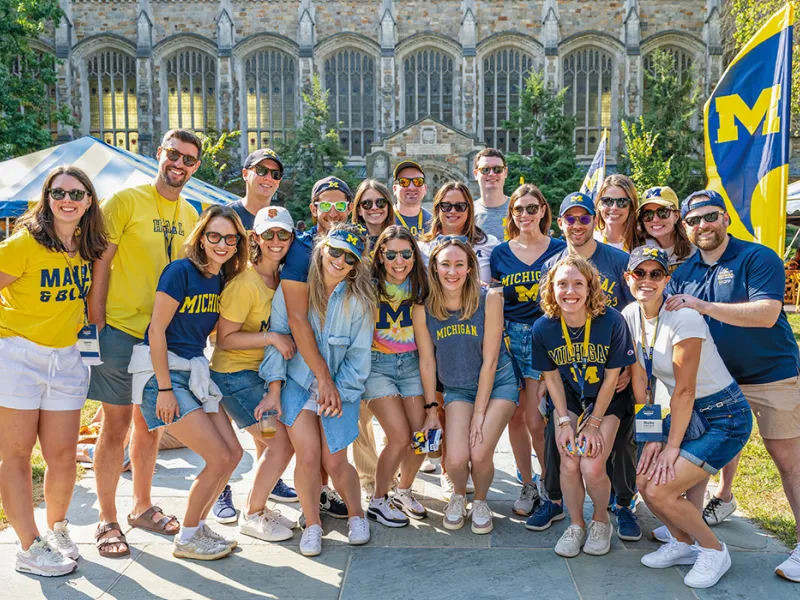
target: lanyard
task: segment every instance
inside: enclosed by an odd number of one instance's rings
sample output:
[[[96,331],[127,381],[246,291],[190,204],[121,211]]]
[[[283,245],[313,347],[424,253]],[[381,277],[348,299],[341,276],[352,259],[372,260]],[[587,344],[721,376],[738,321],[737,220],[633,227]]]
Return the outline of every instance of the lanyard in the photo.
[[[656,322],[653,337],[648,349],[646,345],[647,340],[645,328],[645,316],[640,307],[641,329],[642,333],[641,348],[645,365],[647,379],[646,396],[646,403],[651,405],[653,374],[653,363],[654,349],[657,337],[659,324],[659,316],[656,317]]]
[[[419,237],[423,230],[423,213],[421,208],[417,218],[417,225],[416,232],[412,231],[412,233],[415,237]],[[405,228],[411,230],[411,228],[407,224],[405,220],[398,210],[397,212],[397,217]]]
[[[175,223],[178,213],[180,198],[175,201],[175,208],[172,220],[169,225],[169,233],[164,226],[164,219],[161,212],[158,194],[154,186],[153,188],[155,201],[160,220],[162,231],[164,238],[165,251],[167,256],[168,263],[172,263],[172,245],[175,234],[171,233],[172,228],[175,227]]]
[[[84,280],[82,270],[80,265],[75,266],[71,264],[67,253],[62,253],[68,266],[69,270],[73,276],[73,282],[78,289],[79,293],[79,298],[82,300],[84,308],[84,326],[89,325],[88,302],[88,295],[89,287]],[[80,256],[79,252],[76,256]]]
[[[579,398],[583,407],[583,401],[585,397],[584,392],[589,351],[589,343],[591,327],[591,318],[587,318],[585,327],[581,361],[582,365],[580,369],[578,366],[576,353],[574,351],[573,344],[570,338],[566,323],[562,315],[561,319],[562,331],[566,343],[568,360],[572,363],[575,374],[580,390],[581,397]]]

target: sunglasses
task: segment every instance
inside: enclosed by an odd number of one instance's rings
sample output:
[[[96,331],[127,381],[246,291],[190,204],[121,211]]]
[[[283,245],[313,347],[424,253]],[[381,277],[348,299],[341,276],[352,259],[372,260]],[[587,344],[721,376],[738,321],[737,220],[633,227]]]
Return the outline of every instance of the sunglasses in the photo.
[[[384,198],[381,197],[373,201],[369,199],[361,200],[359,204],[360,207],[365,210],[370,210],[374,206],[379,209],[384,209],[388,205],[388,201]]]
[[[691,227],[697,227],[703,220],[707,223],[714,223],[719,219],[720,215],[724,215],[724,211],[716,211],[700,216],[688,217],[684,218],[684,222]]]
[[[231,247],[236,246],[240,238],[239,234],[233,234],[223,235],[217,232],[209,231],[204,233],[205,238],[212,244],[218,244],[222,240],[224,240],[225,245]]]
[[[434,246],[440,246],[448,244],[455,242],[461,242],[462,244],[469,245],[469,240],[466,236],[452,235],[444,235],[436,238],[433,243]]]
[[[264,166],[258,165],[249,169],[254,171],[258,177],[265,177],[268,173],[271,174],[272,179],[279,182],[282,178],[282,171],[278,169],[271,169]]]
[[[626,208],[630,205],[631,199],[627,198],[600,197],[600,201],[605,207],[610,208],[616,204],[617,208],[622,209]]]
[[[656,215],[660,219],[666,219],[670,216],[674,209],[667,207],[661,207],[653,211],[649,209],[642,212],[642,220],[645,222],[651,222]]]
[[[334,202],[326,201],[321,201],[316,203],[317,208],[321,212],[328,213],[333,207],[338,213],[343,213],[347,211],[349,202],[345,201],[338,201]]]
[[[88,192],[84,190],[66,190],[59,188],[51,188],[49,191],[51,198],[55,200],[63,200],[67,194],[71,200],[78,202],[82,200],[86,196]]]
[[[291,232],[282,229],[276,232],[272,230],[268,230],[263,232],[260,236],[264,241],[272,241],[276,235],[280,241],[286,241],[290,240],[292,235]]]
[[[571,226],[578,222],[582,225],[588,225],[593,221],[593,216],[589,215],[583,215],[577,216],[571,215],[567,215],[562,218],[567,224]]]
[[[463,213],[467,211],[468,207],[468,203],[464,202],[451,203],[449,202],[440,202],[437,207],[443,212],[448,213],[454,210],[458,213]]]
[[[410,260],[414,257],[414,253],[412,249],[405,249],[400,251],[392,250],[384,250],[383,253],[384,257],[389,261],[393,261],[399,256],[406,260]]]
[[[353,266],[359,261],[358,257],[354,254],[350,252],[343,249],[332,246],[328,243],[328,251],[329,255],[333,258],[340,258],[343,254],[346,265]]]
[[[642,269],[638,268],[631,271],[630,272],[633,277],[636,281],[645,280],[649,279],[651,281],[655,282],[659,282],[663,280],[666,276],[666,272],[662,269],[655,269],[651,271],[646,271]]]
[[[487,176],[490,172],[495,174],[499,174],[503,173],[506,167],[504,166],[494,166],[490,167],[482,167],[478,169],[480,173]]]
[[[413,183],[415,187],[422,187],[425,183],[425,177],[416,177],[414,178],[399,178],[395,180],[396,184],[403,188],[409,187],[410,184]]]
[[[524,206],[520,205],[515,205],[512,210],[512,214],[515,216],[521,216],[525,211],[529,215],[534,215],[538,213],[541,207],[539,204],[529,204]]]
[[[190,155],[184,154],[173,148],[159,148],[164,151],[165,151],[166,155],[169,160],[174,162],[181,158],[184,165],[188,167],[192,167],[198,162],[198,158]]]

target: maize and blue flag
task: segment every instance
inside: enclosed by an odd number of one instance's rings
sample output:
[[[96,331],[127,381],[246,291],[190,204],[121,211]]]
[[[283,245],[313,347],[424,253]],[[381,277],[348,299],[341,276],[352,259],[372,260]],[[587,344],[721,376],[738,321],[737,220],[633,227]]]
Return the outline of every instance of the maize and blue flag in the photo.
[[[757,241],[773,249],[782,257],[784,248],[790,145],[789,135],[791,122],[790,108],[791,88],[793,5],[788,2],[785,7],[774,14],[742,49],[730,64],[704,107],[704,127],[707,188],[717,190],[726,201],[731,219],[730,232],[737,237],[751,241]]]
[[[606,168],[607,130],[604,130],[600,143],[581,187],[580,192],[589,196],[594,200],[605,178]]]

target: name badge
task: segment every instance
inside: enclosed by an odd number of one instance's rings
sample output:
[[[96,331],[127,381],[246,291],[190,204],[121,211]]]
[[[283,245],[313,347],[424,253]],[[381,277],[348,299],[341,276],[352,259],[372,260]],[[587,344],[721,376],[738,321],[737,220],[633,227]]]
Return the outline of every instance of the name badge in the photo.
[[[653,442],[661,442],[663,426],[662,417],[661,406],[657,404],[648,405],[642,404],[636,404],[635,407],[636,414],[635,419],[635,441],[638,443]]]
[[[82,358],[85,365],[90,366],[96,366],[102,364],[100,352],[99,333],[96,324],[89,324],[81,329],[78,334],[78,347]]]

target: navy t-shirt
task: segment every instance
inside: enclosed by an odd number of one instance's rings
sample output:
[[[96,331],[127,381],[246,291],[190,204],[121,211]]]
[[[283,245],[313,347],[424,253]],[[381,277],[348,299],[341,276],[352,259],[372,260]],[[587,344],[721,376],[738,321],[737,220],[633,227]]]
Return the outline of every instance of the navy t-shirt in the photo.
[[[203,355],[207,339],[217,324],[220,307],[219,300],[223,285],[222,275],[218,274],[207,278],[190,260],[183,258],[168,264],[162,272],[157,287],[157,292],[164,292],[178,302],[179,306],[166,330],[166,338],[168,350],[185,359],[192,359]],[[149,325],[144,340],[144,344],[149,345]]]
[[[255,216],[246,209],[241,200],[230,203],[229,207],[235,211],[241,220],[245,230],[249,232],[253,230]]]
[[[784,301],[785,271],[780,257],[772,250],[762,245],[729,236],[729,243],[721,258],[712,265],[705,264],[699,250],[675,271],[667,288],[668,294],[688,294],[709,302],[730,303],[742,303],[767,299]],[[783,309],[775,324],[768,328],[752,328],[730,325],[704,316],[723,361],[738,384],[758,384],[769,383],[797,376],[800,369],[798,347]]]
[[[413,217],[408,217],[401,215],[397,209],[395,209],[395,224],[406,227],[417,240],[421,239],[424,234],[430,230],[432,215],[429,211],[421,207],[417,216]]]
[[[605,368],[623,368],[636,362],[632,339],[623,316],[618,311],[608,310],[604,313],[592,320],[590,334],[584,392],[585,397],[596,397],[603,380]],[[576,393],[581,394],[577,375],[569,358],[560,320],[543,316],[534,323],[532,334],[532,361],[534,370],[551,371],[558,369],[565,384],[571,386]],[[578,368],[582,368],[584,332],[582,328],[576,335],[570,332],[574,356],[577,362]]]
[[[598,270],[600,274],[601,286],[606,295],[607,305],[621,312],[628,304],[635,301],[628,287],[624,277],[629,257],[628,253],[601,242],[597,242],[597,248],[589,260]],[[547,271],[559,260],[569,253],[566,247],[562,252],[550,259],[545,266]]]
[[[547,272],[544,266],[551,257],[560,253],[566,246],[565,242],[551,238],[548,246],[541,256],[531,265],[526,264],[515,255],[507,242],[498,245],[491,254],[490,265],[492,279],[498,281],[502,284],[505,303],[504,308],[504,316],[507,321],[532,324],[542,315],[539,303],[539,291],[540,281]]]
[[[316,226],[307,232],[299,232],[295,231],[295,237],[286,255],[281,273],[281,280],[295,281],[303,283],[307,282],[314,241],[314,236],[316,233]]]

